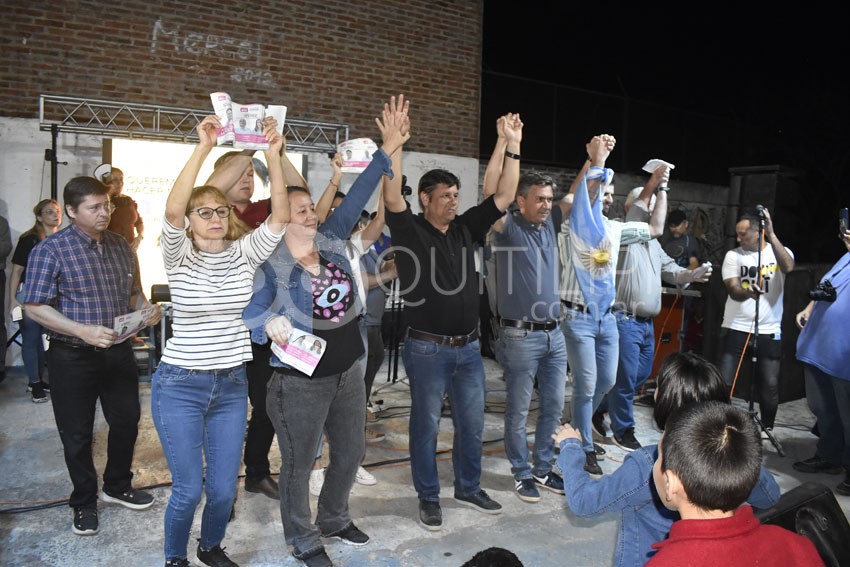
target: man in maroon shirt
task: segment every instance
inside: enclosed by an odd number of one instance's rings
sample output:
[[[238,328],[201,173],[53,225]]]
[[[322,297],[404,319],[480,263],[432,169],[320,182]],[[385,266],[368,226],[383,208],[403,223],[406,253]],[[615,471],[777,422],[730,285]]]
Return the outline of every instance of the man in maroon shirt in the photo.
[[[253,361],[247,364],[247,373],[249,384],[249,397],[252,409],[247,431],[244,454],[246,491],[260,493],[274,499],[279,499],[279,486],[271,476],[268,455],[275,434],[273,426],[266,412],[266,385],[272,374],[269,364],[270,344],[260,345],[252,342]],[[227,152],[218,159],[206,184],[219,188],[232,206],[234,214],[252,230],[260,226],[270,213],[270,199],[252,200],[254,189],[254,179],[253,150]],[[286,156],[284,143],[281,163],[286,185],[308,188],[306,181]]]

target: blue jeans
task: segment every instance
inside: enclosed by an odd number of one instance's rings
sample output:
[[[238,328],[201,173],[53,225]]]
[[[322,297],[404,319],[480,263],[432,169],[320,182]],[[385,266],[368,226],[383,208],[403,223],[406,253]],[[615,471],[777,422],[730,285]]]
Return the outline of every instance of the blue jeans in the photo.
[[[772,335],[766,335],[760,334],[758,341],[757,379],[756,377],[757,392],[762,425],[766,428],[773,428],[779,404],[778,380],[779,376],[781,352],[781,340],[774,339]],[[726,336],[718,367],[727,385],[731,387],[745,343],[747,344],[747,352],[741,364],[741,369],[750,368],[752,364],[750,355],[754,336],[750,336],[750,343],[747,342],[748,333],[724,328],[722,332],[726,332]],[[743,394],[745,399],[750,400],[751,394],[748,388]]]
[[[365,355],[359,358],[350,369],[340,374],[310,378],[285,374],[276,369],[270,381],[267,399],[267,411],[276,431],[281,456],[280,493],[280,509],[286,543],[293,546],[293,556],[300,558],[323,546],[319,536],[335,534],[352,523],[349,511],[349,495],[359,465],[365,453],[365,391],[363,379],[366,361]],[[329,463],[318,502],[315,525],[312,521],[309,496],[309,478],[315,459],[317,447],[321,441],[323,429],[327,432],[329,451]]]
[[[454,430],[452,460],[455,480],[454,487],[455,495],[468,496],[480,492],[482,441],[484,418],[485,376],[478,339],[462,347],[453,347],[407,337],[403,349],[403,360],[411,391],[411,412],[409,422],[409,446],[414,487],[420,499],[439,502],[440,488],[436,460],[436,452],[443,398],[448,393]]]
[[[833,464],[842,466],[850,472],[850,381],[832,376],[809,364],[804,364],[805,387],[808,405],[817,419],[817,424],[820,435],[817,445],[817,455]]]
[[[507,391],[504,429],[506,454],[511,464],[511,470],[516,480],[529,479],[532,474],[543,478],[551,471],[554,458],[554,443],[551,436],[560,424],[563,413],[566,379],[567,353],[563,333],[557,328],[551,331],[533,331],[502,326],[497,347],[497,359],[503,367]],[[533,452],[533,468],[528,465],[529,454],[526,429],[529,410],[535,383],[538,391],[539,405]]]
[[[20,323],[22,342],[21,352],[24,365],[28,378],[28,383],[33,384],[40,381],[46,364],[46,356],[42,339],[43,327],[27,316],[24,309],[24,316]],[[24,289],[22,284],[21,290],[16,293],[16,299],[23,306]]]
[[[654,329],[652,321],[640,322],[633,318],[618,314],[616,315],[619,337],[619,357],[615,384],[607,396],[608,408],[613,434],[619,437],[628,429],[635,426],[633,404],[635,391],[647,380],[652,370],[654,350]]]
[[[225,534],[235,496],[246,428],[248,387],[245,365],[215,370],[192,370],[161,362],[152,379],[151,399],[152,415],[172,476],[172,493],[165,512],[165,559],[187,558],[187,547],[195,511],[201,499],[202,488],[207,496],[202,518],[200,546],[209,549],[221,543]]]
[[[582,435],[582,447],[585,452],[593,452],[591,421],[592,414],[615,382],[617,369],[619,345],[617,325],[613,315],[606,313],[600,321],[580,311],[568,308],[561,327],[566,340],[567,354],[573,374],[572,424]]]

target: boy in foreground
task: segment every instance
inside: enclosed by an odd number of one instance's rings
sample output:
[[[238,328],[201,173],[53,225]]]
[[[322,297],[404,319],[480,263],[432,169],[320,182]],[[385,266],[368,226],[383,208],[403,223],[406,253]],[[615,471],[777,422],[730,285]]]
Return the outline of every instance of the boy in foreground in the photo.
[[[815,547],[809,539],[777,526],[761,525],[749,505],[743,505],[758,480],[762,457],[761,435],[745,412],[728,404],[716,402],[685,405],[669,418],[658,448],[658,458],[653,468],[654,484],[663,503],[670,510],[678,511],[682,519],[674,523],[666,540],[653,545],[658,551],[646,565],[652,566],[717,565],[824,565]]]

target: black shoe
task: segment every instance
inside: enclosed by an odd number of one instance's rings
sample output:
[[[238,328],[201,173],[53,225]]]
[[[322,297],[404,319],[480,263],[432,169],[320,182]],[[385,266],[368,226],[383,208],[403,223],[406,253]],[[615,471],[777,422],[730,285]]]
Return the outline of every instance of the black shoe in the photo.
[[[420,523],[427,529],[431,531],[439,531],[442,526],[442,514],[439,502],[428,501],[419,499],[419,513]]]
[[[175,559],[170,559],[165,562],[165,567],[191,567],[188,559],[184,558],[173,558]]]
[[[793,463],[792,468],[800,472],[809,473],[820,473],[837,475],[845,471],[842,467],[825,460],[816,454],[814,457],[805,460]]]
[[[455,500],[463,504],[476,509],[481,512],[488,514],[500,514],[502,511],[502,506],[498,503],[490,498],[485,491],[482,489],[476,493],[468,496],[454,495]]]
[[[41,387],[42,387],[44,391],[48,394],[50,393],[50,384],[45,382],[42,380],[40,380]]]
[[[208,550],[203,550],[199,543],[197,550],[197,559],[206,565],[213,567],[240,567],[236,563],[229,559],[223,548],[219,544]]]
[[[591,475],[601,476],[603,472],[601,468],[598,464],[596,454],[594,451],[586,452],[586,462],[583,469]]]
[[[565,494],[563,478],[551,470],[545,477],[540,477],[533,475],[534,482],[539,486],[558,494]]]
[[[630,452],[643,447],[636,439],[634,435],[634,427],[628,427],[621,436],[613,435],[614,443],[621,448]]]
[[[332,534],[327,535],[323,534],[322,537],[331,538],[336,538],[349,545],[356,546],[365,546],[370,540],[369,536],[355,526],[353,522],[344,529]]]
[[[333,567],[333,564],[323,547],[321,547],[302,557],[295,557],[304,563],[308,567]]]
[[[846,474],[845,479],[835,488],[835,492],[841,495],[846,496],[850,496],[850,470]]]
[[[592,416],[592,427],[593,431],[603,439],[607,437],[607,430],[604,423],[604,413],[597,411]]]
[[[515,488],[517,496],[522,500],[526,502],[534,503],[540,501],[540,494],[536,486],[533,478],[526,478],[515,481]]]
[[[48,396],[41,383],[42,382],[38,382],[29,385],[27,389],[31,392],[32,402],[35,403],[44,403],[48,401]]]
[[[78,507],[74,509],[73,532],[78,535],[87,536],[96,535],[99,530],[98,513],[96,507]]]
[[[101,500],[108,503],[116,503],[135,510],[140,510],[148,508],[154,503],[154,497],[147,492],[130,488],[127,492],[110,494],[105,489],[101,493]]]
[[[596,443],[593,443],[594,450],[598,459],[604,459],[606,454],[606,450],[600,445]]]
[[[256,479],[246,477],[244,485],[245,491],[255,493],[260,493],[272,499],[279,500],[280,496],[278,484],[271,476],[267,475]]]

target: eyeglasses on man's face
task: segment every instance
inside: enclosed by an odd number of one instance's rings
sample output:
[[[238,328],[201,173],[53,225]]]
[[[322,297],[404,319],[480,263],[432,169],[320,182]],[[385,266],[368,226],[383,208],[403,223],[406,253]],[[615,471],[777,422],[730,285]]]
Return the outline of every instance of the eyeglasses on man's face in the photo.
[[[84,207],[88,212],[92,214],[96,214],[100,211],[104,211],[108,214],[112,214],[116,209],[116,205],[108,201],[106,201],[101,203],[93,205],[89,205]]]
[[[204,220],[208,220],[212,218],[213,214],[217,214],[219,218],[226,218],[230,216],[232,208],[228,205],[224,205],[216,208],[206,207],[197,208],[189,211],[190,214],[194,213]]]

